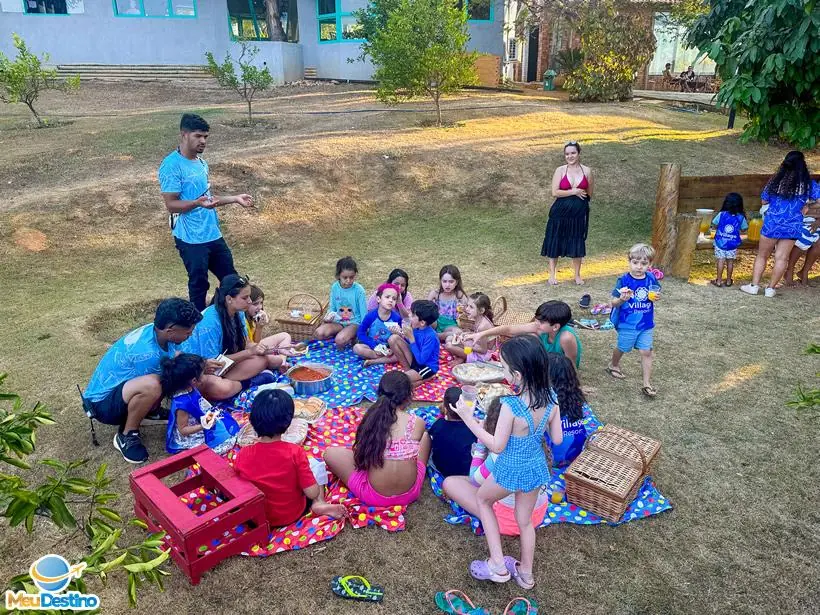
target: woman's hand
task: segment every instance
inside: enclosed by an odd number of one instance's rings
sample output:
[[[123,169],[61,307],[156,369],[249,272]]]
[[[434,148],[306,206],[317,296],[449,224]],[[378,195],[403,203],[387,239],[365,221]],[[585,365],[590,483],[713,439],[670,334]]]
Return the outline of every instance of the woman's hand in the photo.
[[[224,366],[223,362],[210,359],[206,359],[205,364],[204,373],[207,375],[213,375],[217,373]]]
[[[260,310],[256,315],[255,319],[257,323],[262,324],[260,325],[265,325],[269,324],[270,320],[269,316],[264,310]]]
[[[474,408],[467,405],[461,396],[455,406],[455,410],[458,415],[463,419],[461,420],[466,420],[473,417],[473,412]]]
[[[250,351],[251,353],[259,356],[263,356],[268,354],[269,350],[268,346],[260,342],[255,344],[254,343],[250,343],[246,346],[246,350]]]
[[[582,198],[587,198],[587,193],[585,189],[578,188],[574,188],[573,191],[574,195],[575,195]]]

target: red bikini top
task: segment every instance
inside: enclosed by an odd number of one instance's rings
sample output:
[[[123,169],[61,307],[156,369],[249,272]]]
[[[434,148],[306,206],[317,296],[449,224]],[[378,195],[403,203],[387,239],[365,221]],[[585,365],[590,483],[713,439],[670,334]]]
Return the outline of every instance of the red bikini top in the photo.
[[[566,174],[562,178],[559,184],[559,189],[564,190],[569,190],[574,189],[570,182]],[[578,188],[586,190],[589,186],[588,181],[585,174],[577,187]]]

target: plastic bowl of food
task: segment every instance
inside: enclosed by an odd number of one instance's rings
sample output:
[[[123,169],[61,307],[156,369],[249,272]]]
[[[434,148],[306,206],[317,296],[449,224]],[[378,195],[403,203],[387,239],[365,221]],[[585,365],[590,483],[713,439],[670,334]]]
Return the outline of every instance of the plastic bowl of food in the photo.
[[[310,396],[322,393],[330,389],[332,385],[332,379],[334,368],[330,366],[318,363],[303,362],[289,369],[286,375],[289,379],[295,391],[296,395]]]

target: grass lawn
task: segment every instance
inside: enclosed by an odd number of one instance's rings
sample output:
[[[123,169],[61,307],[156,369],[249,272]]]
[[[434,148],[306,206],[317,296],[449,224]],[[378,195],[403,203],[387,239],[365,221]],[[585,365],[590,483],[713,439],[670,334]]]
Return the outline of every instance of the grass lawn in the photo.
[[[361,86],[281,88],[258,101],[259,127],[242,127],[242,107],[206,85],[86,85],[76,98],[45,98],[44,112],[72,123],[46,130],[28,130],[23,107],[5,109],[0,121],[0,253],[4,295],[0,308],[0,370],[9,372],[9,388],[52,407],[59,424],[41,429],[37,455],[108,463],[122,497],[118,510],[129,513],[128,467],[111,446],[112,428],[100,427],[101,448],[92,448],[74,384],[87,381],[107,343],[149,318],[146,306],[156,298],[187,294],[184,269],[170,239],[154,174],[161,158],[175,146],[179,111],[198,108],[213,123],[208,157],[215,193],[250,191],[260,211],[222,210],[223,228],[239,268],[265,289],[269,311],[300,290],[326,296],[337,258],[351,253],[360,264],[360,281],[370,290],[396,265],[408,270],[417,297],[435,284],[438,268],[453,261],[461,268],[467,289],[505,295],[515,309],[530,310],[551,297],[576,305],[581,291],[571,283],[567,261],[558,288],[546,288],[546,262],[539,255],[549,204],[549,181],[567,139],[583,143],[583,161],[596,170],[584,291],[604,302],[617,275],[625,271],[627,247],[649,236],[659,163],[680,161],[686,176],[773,172],[786,151],[780,147],[738,144],[738,131],[726,131],[724,116],[680,113],[653,104],[573,105],[561,100],[474,92],[446,102],[445,120],[459,122],[455,129],[423,129],[429,106],[413,103],[388,112]],[[676,506],[672,512],[615,528],[562,525],[539,531],[534,594],[547,612],[562,610],[584,613],[810,613],[818,608],[820,535],[817,414],[785,407],[799,383],[816,386],[820,360],[802,353],[810,342],[820,343],[817,274],[810,289],[786,290],[774,300],[745,296],[737,289],[749,276],[753,255],[741,252],[734,289],[716,289],[705,283],[714,272],[710,253],[700,253],[691,283],[668,280],[657,314],[656,400],[641,397],[638,356],[624,358],[625,381],[615,381],[604,372],[615,338],[608,332],[582,332],[584,360],[580,374],[598,418],[660,439],[664,445],[653,471],[659,488]],[[434,592],[458,587],[496,614],[520,588],[482,585],[468,577],[469,561],[486,556],[485,540],[443,522],[445,508],[427,488],[409,511],[405,533],[349,529],[320,547],[259,560],[234,557],[206,576],[196,589],[172,566],[166,592],[140,591],[138,612],[359,613],[364,607],[333,598],[328,583],[335,574],[361,573],[386,587],[385,604],[367,609],[390,614],[432,613]],[[36,537],[3,528],[0,574],[5,582],[48,551],[73,559],[81,545],[62,545],[60,532],[39,520]],[[124,583],[114,580],[99,592],[105,613],[128,612]],[[155,460],[163,455],[164,428],[146,427],[144,440]],[[810,168],[820,169],[820,154],[809,155]]]

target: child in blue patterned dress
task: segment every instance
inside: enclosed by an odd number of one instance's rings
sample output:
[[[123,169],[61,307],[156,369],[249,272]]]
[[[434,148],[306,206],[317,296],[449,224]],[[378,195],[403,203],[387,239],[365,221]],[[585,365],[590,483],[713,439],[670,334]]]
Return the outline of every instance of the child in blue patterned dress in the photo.
[[[738,193],[733,192],[726,195],[721,210],[712,220],[712,225],[716,227],[714,242],[714,252],[716,259],[716,278],[709,283],[715,286],[720,287],[724,286],[723,277],[724,265],[726,269],[726,277],[725,286],[730,288],[733,284],[733,273],[734,265],[737,255],[737,249],[741,244],[741,232],[747,230],[749,226],[746,218],[742,196]]]
[[[220,455],[226,453],[235,445],[239,427],[235,420],[229,414],[215,410],[196,388],[204,373],[206,361],[200,356],[188,353],[181,353],[172,358],[163,358],[161,365],[160,382],[165,395],[171,397],[171,407],[166,436],[166,449],[169,454],[175,454],[204,443]]]
[[[330,288],[329,309],[324,318],[325,322],[316,329],[315,338],[321,340],[333,338],[338,349],[342,349],[353,342],[356,338],[359,326],[367,312],[367,298],[364,288],[355,280],[359,270],[353,257],[348,256],[338,260],[336,264],[336,280]]]
[[[532,516],[541,487],[549,482],[551,477],[544,448],[544,432],[549,429],[550,440],[558,445],[563,437],[559,410],[552,400],[547,352],[536,336],[524,335],[512,338],[502,345],[500,352],[505,376],[517,395],[502,397],[502,406],[494,434],[489,434],[473,416],[473,408],[465,403],[463,395],[455,408],[464,422],[491,453],[498,453],[493,473],[481,486],[476,495],[479,514],[488,544],[490,555],[489,560],[473,561],[469,570],[473,578],[501,583],[514,578],[520,587],[531,590],[534,586],[533,565],[536,537]],[[520,530],[521,546],[520,561],[503,554],[499,528],[492,504],[515,492],[515,516]]]

